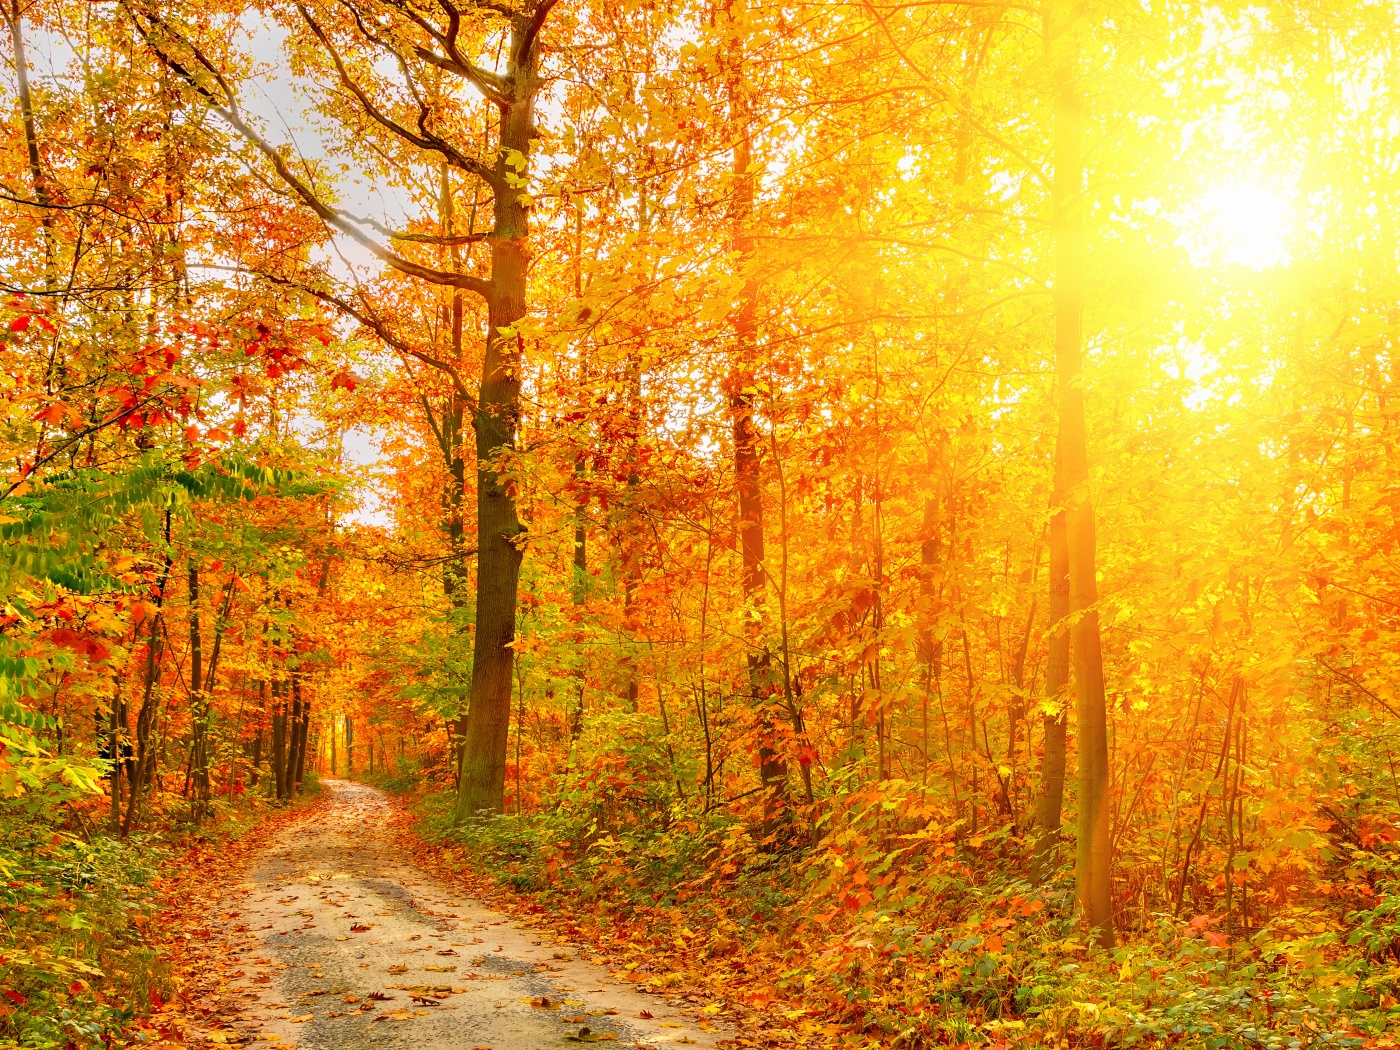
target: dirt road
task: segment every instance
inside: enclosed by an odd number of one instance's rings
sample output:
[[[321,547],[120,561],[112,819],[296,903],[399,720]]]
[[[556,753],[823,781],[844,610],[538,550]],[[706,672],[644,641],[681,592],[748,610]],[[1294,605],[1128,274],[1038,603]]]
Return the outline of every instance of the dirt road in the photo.
[[[226,935],[239,967],[226,991],[242,1004],[230,1026],[245,1039],[329,1050],[400,1046],[428,1050],[541,1050],[593,1042],[662,1048],[678,1044],[715,1047],[722,1033],[678,1004],[622,985],[598,965],[579,959],[575,949],[453,893],[396,851],[387,831],[388,803],[383,793],[362,785],[335,780],[322,782],[329,803],[310,819],[282,830],[256,862],[251,880],[224,902]]]

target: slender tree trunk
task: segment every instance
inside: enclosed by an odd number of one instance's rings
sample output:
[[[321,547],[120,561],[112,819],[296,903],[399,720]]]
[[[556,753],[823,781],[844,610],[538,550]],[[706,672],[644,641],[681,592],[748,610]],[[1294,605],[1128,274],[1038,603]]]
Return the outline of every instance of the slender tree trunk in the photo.
[[[297,710],[294,762],[292,768],[291,789],[300,792],[304,777],[306,756],[309,734],[311,703],[309,697],[303,697],[300,684],[301,677],[299,672],[294,672],[292,682],[293,693]]]
[[[1095,519],[1090,489],[1084,402],[1081,320],[1084,278],[1082,116],[1076,24],[1083,12],[1074,0],[1056,0],[1047,8],[1045,34],[1056,86],[1053,137],[1054,179],[1054,285],[1055,349],[1060,421],[1059,453],[1062,461],[1069,564],[1071,612],[1076,616],[1071,634],[1077,709],[1079,780],[1076,856],[1076,905],[1101,946],[1111,947],[1115,940],[1111,903],[1110,773],[1107,740],[1107,717],[1097,602]]]
[[[588,590],[587,559],[587,532],[583,506],[579,505],[575,512],[572,566],[573,574],[572,599],[574,606],[581,607],[586,602]],[[585,711],[586,669],[582,653],[576,653],[577,665],[574,674],[577,690],[576,701],[570,724],[570,743],[576,742],[582,731]]]
[[[48,283],[51,288],[56,282],[56,256],[52,213],[49,208],[50,196],[42,165],[28,72],[27,57],[23,34],[21,7],[19,0],[11,0],[4,8],[6,22],[12,39],[15,61],[17,92],[31,183],[35,201],[40,205],[40,222],[43,230]]]
[[[200,580],[197,560],[191,555],[187,571],[188,591],[188,620],[192,733],[189,780],[194,784],[196,798],[200,804],[195,811],[196,822],[202,815],[202,805],[209,799],[209,774],[207,748],[209,706],[205,691],[203,667],[202,628],[199,610],[200,592]]]
[[[259,717],[256,735],[253,743],[250,774],[250,786],[255,788],[258,784],[261,772],[263,744],[263,738],[266,716],[266,687],[264,682],[259,682]]]
[[[155,611],[151,618],[142,703],[137,716],[134,763],[129,767],[129,798],[122,830],[123,836],[129,834],[138,819],[145,784],[154,777],[156,752],[150,745],[150,734],[159,704],[158,682],[162,652],[163,624],[163,604],[173,560],[169,552],[170,547],[172,516],[168,509],[165,514],[164,533],[166,552],[157,591]]]
[[[210,774],[213,758],[210,743],[210,734],[212,714],[213,690],[222,648],[222,643],[233,598],[236,576],[231,576],[224,588],[224,594],[216,614],[214,640],[208,664],[201,678],[202,690],[197,694],[200,700],[200,748],[198,759],[196,782],[199,788],[198,796],[201,802],[207,804],[210,800]],[[191,569],[195,574],[196,587],[192,600],[194,608],[191,614],[194,627],[198,629],[197,598],[197,570]],[[240,718],[243,704],[240,699]],[[230,764],[230,778],[234,774]]]
[[[774,686],[770,655],[766,647],[764,601],[766,580],[759,435],[753,419],[758,281],[747,277],[731,319],[736,357],[726,381],[731,424],[746,623],[747,663],[758,748],[758,761],[764,800],[765,838],[775,834],[787,805],[787,767],[776,745],[776,719],[772,699]],[[742,268],[747,268],[753,249],[752,225],[756,184],[752,147],[750,105],[742,71],[745,55],[742,37],[737,33],[732,37],[727,56],[729,120],[733,149],[731,212],[732,242]],[[742,21],[745,0],[727,0],[724,13],[730,22]]]
[[[274,776],[275,797],[280,801],[287,796],[286,773],[287,741],[287,722],[284,683],[275,680],[272,685],[272,703],[273,707],[272,728],[272,743],[270,761]]]
[[[942,658],[942,640],[935,637],[941,602],[941,529],[937,471],[939,463],[937,452],[930,446],[928,453],[929,484],[931,491],[924,499],[920,556],[921,621],[918,646],[919,661],[924,665],[924,687],[921,705],[921,742],[923,751],[922,780],[927,785],[930,760],[929,707],[934,688],[935,668]],[[956,783],[950,783],[952,793],[957,796]]]
[[[1049,574],[1047,614],[1050,630],[1045,690],[1046,704],[1053,709],[1043,714],[1043,750],[1040,791],[1037,799],[1035,844],[1031,870],[1033,882],[1040,883],[1049,878],[1053,867],[1055,847],[1060,833],[1066,767],[1067,709],[1070,657],[1070,629],[1064,625],[1070,610],[1069,558],[1059,456],[1057,450],[1052,505],[1055,511],[1049,525]]]
[[[125,764],[125,749],[128,745],[129,729],[129,719],[125,697],[125,686],[120,672],[113,670],[113,697],[111,702],[108,749],[112,765],[110,781],[111,789],[109,820],[111,834],[118,834],[121,823],[121,802],[123,771]]]

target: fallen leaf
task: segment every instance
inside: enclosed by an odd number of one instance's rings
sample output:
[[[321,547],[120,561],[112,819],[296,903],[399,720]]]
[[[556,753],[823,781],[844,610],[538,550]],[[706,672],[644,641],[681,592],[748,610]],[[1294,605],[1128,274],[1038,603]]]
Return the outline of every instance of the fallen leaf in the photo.
[[[645,1009],[642,1009],[637,1016],[641,1019],[653,1019],[654,1015],[649,1011]]]
[[[567,1035],[566,1040],[591,1043],[595,1042],[614,1041],[618,1038],[615,1033],[609,1032],[594,1033],[588,1027],[583,1026],[576,1035]]]
[[[290,1023],[299,1023],[311,1021],[314,1016],[312,1013],[290,1018]]]

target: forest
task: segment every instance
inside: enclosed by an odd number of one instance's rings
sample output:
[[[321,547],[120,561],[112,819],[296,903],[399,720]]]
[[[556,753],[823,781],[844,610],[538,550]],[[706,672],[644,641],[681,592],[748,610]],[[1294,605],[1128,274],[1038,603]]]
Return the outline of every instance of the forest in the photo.
[[[155,0],[0,0],[0,461],[0,1048],[403,1045],[510,1050],[615,1039],[623,1047],[1400,1047],[1400,5],[1394,0]],[[426,936],[449,962],[376,956]],[[427,888],[490,911],[445,912]]]

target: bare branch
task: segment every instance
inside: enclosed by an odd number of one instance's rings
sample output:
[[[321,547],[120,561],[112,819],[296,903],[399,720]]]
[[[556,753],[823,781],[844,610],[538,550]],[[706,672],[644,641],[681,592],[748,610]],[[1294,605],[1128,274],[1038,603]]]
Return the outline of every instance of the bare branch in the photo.
[[[461,15],[457,8],[444,0],[439,0],[439,5],[448,19],[448,29],[445,33],[403,0],[385,0],[427,33],[441,45],[446,53],[445,58],[426,48],[416,48],[416,53],[420,59],[466,79],[490,101],[501,107],[508,106],[513,100],[507,79],[470,61],[458,49],[457,42],[461,26]]]
[[[382,112],[349,73],[338,50],[320,25],[303,5],[298,2],[297,9],[311,30],[331,58],[343,86],[356,98],[366,115],[396,135],[423,150],[438,153],[455,167],[481,178],[496,189],[499,178],[497,173],[477,159],[464,154],[446,140],[428,130],[426,120],[430,110],[418,95],[402,57],[391,48],[409,82],[409,87],[419,105],[418,133],[413,132]]]
[[[352,216],[325,203],[309,185],[292,171],[280,152],[244,119],[238,106],[236,94],[224,78],[196,45],[182,37],[160,18],[148,12],[137,12],[129,7],[134,23],[159,60],[178,75],[205,100],[206,105],[213,110],[269,160],[284,183],[323,221],[351,238],[393,269],[436,285],[457,288],[475,293],[485,299],[490,297],[493,287],[488,279],[440,270],[417,263],[386,248],[358,229]],[[200,66],[214,78],[223,97],[204,84],[197,75],[169,54],[157,42],[151,27],[156,27],[188,48]],[[151,25],[142,24],[142,15]]]

